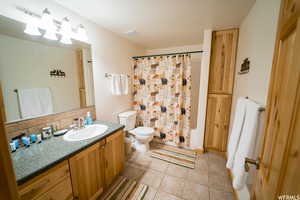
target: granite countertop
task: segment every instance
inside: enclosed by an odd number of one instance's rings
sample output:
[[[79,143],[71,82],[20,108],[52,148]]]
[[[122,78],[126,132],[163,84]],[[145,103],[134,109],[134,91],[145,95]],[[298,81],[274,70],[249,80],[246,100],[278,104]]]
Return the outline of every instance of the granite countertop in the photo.
[[[12,153],[12,158],[17,181],[18,185],[19,185],[36,176],[50,168],[61,161],[67,159],[73,155],[103,139],[115,132],[125,127],[119,124],[110,123],[101,121],[95,121],[94,124],[103,124],[108,126],[108,129],[105,133],[93,138],[81,141],[70,142],[63,140],[63,136],[57,136],[59,137],[52,136],[49,140],[44,140],[39,144],[33,144],[28,148],[22,148],[17,150],[16,152]]]

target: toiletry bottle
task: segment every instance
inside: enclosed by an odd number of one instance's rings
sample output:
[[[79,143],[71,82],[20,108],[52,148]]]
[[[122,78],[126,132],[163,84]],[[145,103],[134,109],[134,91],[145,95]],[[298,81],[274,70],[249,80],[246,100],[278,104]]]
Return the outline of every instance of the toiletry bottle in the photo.
[[[88,125],[92,125],[93,124],[93,120],[91,116],[91,113],[89,112],[87,112],[86,121],[87,126]]]

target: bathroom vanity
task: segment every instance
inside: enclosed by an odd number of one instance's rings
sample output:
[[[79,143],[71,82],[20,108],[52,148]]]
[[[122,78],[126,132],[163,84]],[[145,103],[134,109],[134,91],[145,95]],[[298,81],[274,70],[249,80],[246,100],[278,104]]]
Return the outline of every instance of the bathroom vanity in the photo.
[[[124,166],[125,155],[124,148],[124,137],[122,125],[96,121],[96,123],[108,125],[108,130],[103,134],[91,139],[75,142],[70,142],[63,140],[63,136],[53,137],[40,144],[36,144],[28,149],[18,151],[12,154],[20,195],[22,200],[36,199],[37,200],[61,200],[80,199],[82,200],[97,199],[120,173]]]

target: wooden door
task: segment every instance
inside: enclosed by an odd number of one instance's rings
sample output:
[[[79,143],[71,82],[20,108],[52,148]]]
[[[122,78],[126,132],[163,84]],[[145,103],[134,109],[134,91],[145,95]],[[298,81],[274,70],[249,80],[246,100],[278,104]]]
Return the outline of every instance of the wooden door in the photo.
[[[214,150],[224,152],[226,151],[228,132],[229,123],[231,106],[231,95],[210,94],[208,95],[207,112],[206,117],[205,140],[205,149],[212,150]]]
[[[97,199],[103,191],[105,186],[104,179],[104,150],[103,148],[105,144],[104,140],[100,142],[79,153],[73,157],[69,159],[71,175],[74,197],[75,199],[84,200],[92,200]]]
[[[263,142],[260,155],[260,168],[258,172],[255,185],[252,194],[253,199],[263,200],[278,199],[279,195],[300,195],[300,173],[299,169],[300,157],[300,69],[300,14],[299,10],[300,6],[300,0],[283,0],[282,2],[277,35],[276,46],[274,55],[272,75],[269,91],[266,124]]]
[[[116,133],[110,136],[106,139],[105,153],[106,165],[105,176],[105,180],[106,186],[109,186],[113,181],[120,173],[123,170],[125,161],[124,137],[123,131],[124,130],[121,130]]]
[[[236,52],[238,37],[238,29],[229,29],[231,30],[218,31],[214,31],[212,37],[211,61],[210,65],[209,82],[208,93],[228,94],[232,94],[234,81],[235,68]]]
[[[20,199],[17,187],[16,179],[13,167],[13,163],[12,163],[10,151],[8,147],[7,137],[4,126],[4,117],[1,113],[0,116],[0,195],[0,199],[11,200],[16,200]]]

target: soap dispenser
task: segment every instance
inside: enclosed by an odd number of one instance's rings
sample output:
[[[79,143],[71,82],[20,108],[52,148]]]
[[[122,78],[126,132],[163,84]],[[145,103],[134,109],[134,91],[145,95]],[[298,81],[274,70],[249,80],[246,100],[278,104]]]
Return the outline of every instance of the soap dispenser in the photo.
[[[86,125],[92,125],[93,124],[93,120],[91,116],[91,113],[89,112],[87,112],[87,115],[85,121],[86,121]]]

